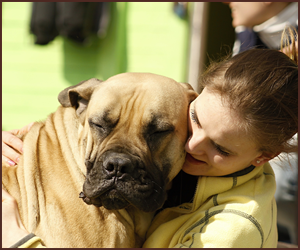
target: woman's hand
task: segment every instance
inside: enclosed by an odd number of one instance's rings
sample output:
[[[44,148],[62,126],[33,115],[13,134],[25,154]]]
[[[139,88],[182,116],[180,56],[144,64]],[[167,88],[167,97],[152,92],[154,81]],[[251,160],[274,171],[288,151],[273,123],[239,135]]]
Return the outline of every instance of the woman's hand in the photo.
[[[20,155],[23,153],[22,146],[23,148],[23,142],[15,135],[23,135],[27,133],[30,129],[34,123],[31,123],[27,125],[20,129],[16,129],[9,131],[2,131],[2,163],[7,164],[10,166],[14,166],[19,160]]]
[[[7,248],[11,246],[27,235],[30,233],[25,229],[25,228],[22,223],[17,205],[16,200],[3,189],[2,190],[2,248]]]

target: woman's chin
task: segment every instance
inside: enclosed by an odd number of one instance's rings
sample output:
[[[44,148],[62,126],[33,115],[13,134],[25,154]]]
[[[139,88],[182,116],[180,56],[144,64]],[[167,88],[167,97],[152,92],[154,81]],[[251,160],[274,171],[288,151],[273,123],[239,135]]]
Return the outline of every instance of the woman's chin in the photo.
[[[182,171],[188,174],[198,176],[205,174],[203,172],[204,169],[199,166],[195,166],[195,165],[188,163],[190,162],[185,162],[182,168]]]

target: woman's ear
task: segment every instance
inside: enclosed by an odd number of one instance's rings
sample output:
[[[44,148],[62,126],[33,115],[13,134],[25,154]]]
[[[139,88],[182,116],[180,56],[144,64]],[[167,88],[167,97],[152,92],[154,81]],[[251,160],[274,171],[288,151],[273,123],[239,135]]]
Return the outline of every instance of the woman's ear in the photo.
[[[266,153],[262,153],[262,154],[254,159],[251,163],[253,166],[258,167],[264,164],[269,161],[281,153],[270,154]]]

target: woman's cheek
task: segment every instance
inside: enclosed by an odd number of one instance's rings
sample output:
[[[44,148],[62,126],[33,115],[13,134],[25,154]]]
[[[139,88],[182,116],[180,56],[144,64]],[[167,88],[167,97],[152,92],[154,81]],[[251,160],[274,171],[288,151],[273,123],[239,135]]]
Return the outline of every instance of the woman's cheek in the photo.
[[[210,163],[212,163],[212,165],[217,165],[222,164],[220,165],[224,164],[224,157],[220,156],[222,155],[215,154],[212,158],[214,160]]]

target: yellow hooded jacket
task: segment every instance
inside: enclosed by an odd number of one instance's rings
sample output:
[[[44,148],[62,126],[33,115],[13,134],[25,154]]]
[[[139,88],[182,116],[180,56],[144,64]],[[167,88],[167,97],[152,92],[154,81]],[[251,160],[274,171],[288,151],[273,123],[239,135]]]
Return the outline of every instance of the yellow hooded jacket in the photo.
[[[192,203],[185,203],[177,207],[167,208],[158,213],[148,231],[146,240],[143,247],[150,248],[172,248],[176,247],[211,248],[276,248],[278,239],[277,236],[277,216],[276,203],[274,197],[276,186],[274,172],[268,163],[258,167],[251,167],[230,176],[218,177],[206,177],[202,176],[198,178],[196,192]]]

